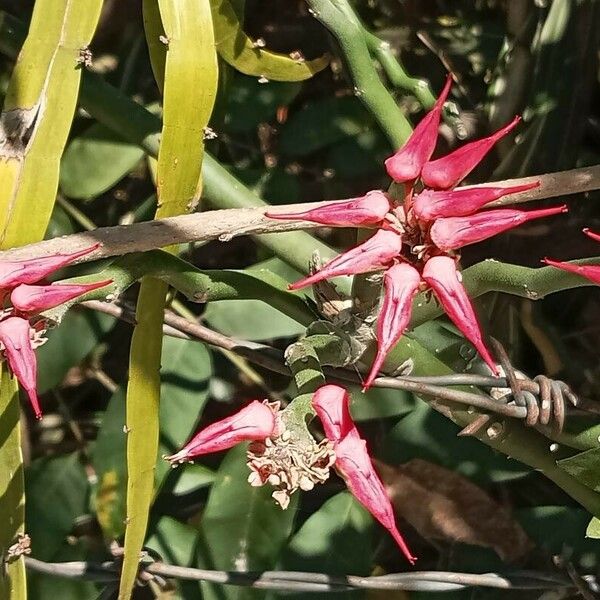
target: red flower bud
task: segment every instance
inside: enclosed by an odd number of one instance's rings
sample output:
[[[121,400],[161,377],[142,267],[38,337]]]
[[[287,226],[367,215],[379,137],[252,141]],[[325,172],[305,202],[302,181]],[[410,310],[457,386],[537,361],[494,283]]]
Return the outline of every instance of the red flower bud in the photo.
[[[542,261],[546,264],[583,277],[596,284],[600,285],[600,265],[583,265],[557,261],[545,257]]]
[[[467,144],[447,155],[436,160],[428,162],[423,168],[421,177],[426,186],[437,189],[446,189],[454,187],[467,176],[484,157],[496,142],[511,131],[521,119],[518,115],[507,125],[490,136]]]
[[[430,230],[431,239],[438,248],[444,251],[452,250],[487,239],[531,220],[561,213],[568,211],[566,205],[551,208],[528,211],[522,211],[514,209],[501,209],[485,211],[474,215],[462,217],[450,217],[436,219]]]
[[[294,213],[280,213],[269,210],[264,215],[273,219],[286,219],[310,221],[330,226],[347,227],[366,227],[379,224],[390,210],[391,200],[386,193],[377,190],[369,192],[363,197],[330,203],[311,210]]]
[[[175,454],[164,458],[174,464],[189,461],[198,456],[231,448],[241,442],[248,441],[264,440],[273,433],[276,424],[274,412],[265,404],[255,400],[233,415],[210,425],[196,434],[186,446]]]
[[[436,146],[439,125],[442,108],[450,89],[452,81],[448,75],[445,86],[431,111],[420,121],[407,141],[394,155],[385,161],[385,167],[391,178],[398,182],[412,181],[418,178],[425,163],[429,160]]]
[[[415,268],[405,263],[400,263],[391,267],[385,272],[383,285],[384,291],[383,300],[378,318],[377,331],[377,338],[378,346],[377,353],[369,374],[362,389],[367,390],[377,375],[387,355],[403,334],[410,321],[413,300],[418,290],[421,280],[420,274]]]
[[[369,456],[366,445],[351,419],[348,406],[349,396],[345,389],[336,385],[327,385],[320,388],[313,396],[312,405],[323,424],[327,437],[333,442],[336,456],[335,467],[344,480],[351,493],[390,533],[411,564],[416,562],[396,526],[393,508],[382,482],[376,472]]]
[[[21,312],[25,312],[38,313],[60,305],[79,296],[112,283],[112,279],[98,282],[86,284],[62,284],[56,283],[49,285],[34,285],[20,284],[12,291],[10,296],[11,302],[16,309]]]
[[[27,393],[36,417],[40,419],[42,415],[37,394],[37,359],[31,344],[31,328],[28,320],[20,317],[13,316],[0,320],[0,342],[2,346],[3,353],[10,368],[20,385]]]
[[[70,264],[78,258],[92,252],[101,245],[98,243],[83,250],[68,254],[57,254],[39,258],[17,261],[6,261],[0,262],[0,288],[12,287],[22,283],[27,284],[32,284],[49,275],[55,271]]]
[[[453,258],[446,256],[436,256],[427,261],[423,270],[422,277],[429,285],[440,302],[443,308],[453,322],[464,335],[475,347],[494,374],[498,374],[498,368],[484,344],[480,327],[468,295],[460,280],[460,274],[456,268],[456,264]]]
[[[415,213],[420,220],[428,221],[442,217],[455,217],[471,215],[489,203],[507,195],[528,190],[539,186],[539,181],[510,187],[472,187],[449,191],[436,191],[425,189],[414,198],[413,207]]]
[[[379,229],[373,236],[360,245],[334,258],[316,273],[290,285],[289,290],[296,290],[329,278],[345,275],[351,275],[380,270],[388,266],[391,262],[400,252],[402,248],[402,240],[400,235],[390,230]]]

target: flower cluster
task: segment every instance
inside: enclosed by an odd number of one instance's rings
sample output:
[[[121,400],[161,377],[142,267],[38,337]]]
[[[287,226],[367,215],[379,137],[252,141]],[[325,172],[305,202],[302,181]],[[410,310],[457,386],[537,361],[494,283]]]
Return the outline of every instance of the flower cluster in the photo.
[[[431,290],[454,323],[475,347],[493,372],[497,374],[497,366],[484,343],[481,329],[457,268],[458,252],[462,247],[484,240],[530,220],[565,212],[566,206],[527,211],[512,209],[481,210],[488,204],[504,196],[537,187],[539,182],[509,187],[474,186],[453,190],[475,167],[498,140],[512,130],[519,121],[518,117],[491,136],[467,144],[453,152],[436,160],[430,160],[435,148],[442,108],[450,89],[450,78],[432,110],[421,120],[404,146],[385,162],[386,171],[396,183],[404,184],[405,196],[399,203],[383,191],[371,191],[363,197],[327,203],[313,210],[291,213],[268,211],[267,216],[274,219],[299,219],[335,227],[367,227],[376,229],[374,235],[358,246],[336,257],[315,273],[291,285],[290,289],[296,290],[329,278],[384,270],[383,295],[377,326],[378,351],[364,385],[367,390],[377,375],[387,355],[403,334],[410,322],[413,299],[419,291]]]
[[[58,283],[39,285],[38,282],[59,269],[68,265],[78,258],[96,250],[98,244],[83,250],[69,254],[59,254],[29,260],[15,261],[6,261],[0,264],[0,294],[3,305],[0,314],[0,350],[10,369],[22,388],[26,391],[36,417],[41,419],[41,411],[37,394],[37,362],[34,349],[43,343],[46,321],[38,314],[60,305],[88,292],[111,284],[111,280],[101,281],[88,284],[62,284]]]
[[[323,385],[312,396],[311,406],[321,421],[327,439],[318,445],[318,460],[304,470],[294,487],[308,490],[327,479],[329,468],[332,464],[343,479],[352,494],[390,533],[408,560],[414,565],[415,560],[396,526],[392,505],[383,485],[374,468],[367,450],[365,440],[361,438],[349,412],[349,396],[345,389],[336,385]],[[251,441],[249,463],[252,471],[249,480],[252,485],[261,485],[266,482],[272,483],[278,489],[274,496],[285,509],[280,499],[289,497],[289,491],[281,489],[282,472],[273,470],[271,464],[256,464],[256,446],[282,448],[281,444],[276,445],[276,438],[283,437],[286,444],[290,441],[289,431],[287,437],[273,405],[255,400],[233,415],[206,427],[197,433],[185,447],[174,455],[165,457],[173,464],[190,461],[200,455],[228,449],[243,441]],[[305,454],[296,454],[295,467],[300,463]],[[267,472],[261,471],[267,465]],[[310,476],[311,471],[315,472],[315,476]]]

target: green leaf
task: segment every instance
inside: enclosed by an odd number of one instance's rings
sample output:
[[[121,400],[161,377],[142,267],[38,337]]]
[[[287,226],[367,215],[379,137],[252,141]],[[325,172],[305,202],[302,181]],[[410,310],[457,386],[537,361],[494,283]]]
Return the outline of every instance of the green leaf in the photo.
[[[168,486],[172,476],[174,480],[170,490],[175,495],[184,495],[205,487],[212,485],[217,478],[217,474],[206,466],[195,463],[190,463],[184,468],[175,470],[169,478],[169,482],[164,485]]]
[[[52,561],[67,544],[67,537],[74,525],[77,518],[87,513],[89,487],[86,472],[77,454],[73,454],[52,458],[44,458],[34,461],[26,471],[26,494],[28,499],[26,509],[27,532],[32,537],[32,555],[41,560]]]
[[[405,415],[413,411],[418,402],[413,395],[405,391],[380,388],[371,388],[367,393],[363,393],[359,387],[352,386],[348,386],[351,396],[351,402],[350,406],[352,415],[355,421],[363,421],[393,417]]]
[[[38,359],[38,390],[42,393],[61,383],[69,370],[80,363],[98,344],[101,339],[114,325],[115,319],[108,315],[88,310],[79,310],[75,309],[68,312],[58,327],[47,332],[48,341],[36,351]]]
[[[299,494],[294,495],[287,510],[283,511],[271,497],[272,490],[269,486],[251,487],[247,482],[249,471],[246,465],[246,445],[240,444],[227,454],[220,467],[217,480],[213,485],[201,521],[201,531],[205,546],[199,557],[218,570],[267,570],[273,568],[292,529]],[[210,600],[228,598],[238,600],[263,597],[261,593],[252,590],[202,583],[203,599]]]
[[[329,63],[329,57],[325,56],[309,61],[294,59],[287,55],[269,51],[259,47],[244,33],[238,14],[243,14],[243,2],[236,0],[235,6],[228,0],[211,0],[215,32],[216,49],[224,60],[239,71],[248,75],[281,81],[301,81],[309,78],[326,67]]]
[[[316,512],[311,515],[289,542],[283,554],[281,569],[323,572],[321,573],[368,575],[372,565],[371,548],[371,532],[373,520],[369,513],[347,492],[342,492],[327,500]]]
[[[224,122],[225,130],[232,133],[238,133],[254,131],[261,122],[269,121],[275,118],[278,107],[290,104],[301,90],[301,84],[288,82],[270,82],[266,84],[259,83],[257,79],[236,73],[227,95]]]
[[[208,382],[212,373],[210,355],[204,346],[197,342],[175,338],[165,338],[162,351],[160,425],[159,445],[155,481],[156,489],[160,488],[165,478],[171,471],[167,462],[161,459],[162,455],[172,453],[183,445],[195,430],[198,416],[202,411],[207,398]],[[123,430],[125,423],[125,402],[123,390],[118,390],[113,396],[105,413],[93,452],[92,458],[98,479],[95,501],[98,518],[106,537],[110,539],[121,536],[124,531],[126,483],[126,436]],[[179,469],[180,476],[187,473],[187,479],[181,483],[184,490],[210,484],[212,471],[194,464],[189,469]]]
[[[590,488],[600,492],[600,448],[594,448],[556,462],[560,467],[579,481]]]
[[[376,176],[381,176],[383,162],[391,153],[390,145],[378,129],[370,129],[359,133],[355,136],[347,137],[331,147],[328,156],[328,166],[333,169],[339,179],[353,179]]]
[[[162,560],[168,564],[184,567],[194,567],[199,535],[198,531],[191,526],[180,522],[170,517],[164,516],[158,521],[145,545],[159,554]],[[177,593],[182,594],[176,598],[196,599],[199,595],[199,583],[181,579],[174,581],[177,587]]]
[[[598,542],[593,539],[586,539],[586,530],[589,520],[589,513],[582,509],[565,506],[537,506],[537,507],[515,510],[515,516],[531,539],[535,541],[538,547],[548,555],[564,554],[578,566],[587,569],[595,570],[599,567]]]
[[[520,463],[498,453],[471,437],[456,437],[460,428],[424,403],[420,402],[413,412],[401,419],[385,438],[383,460],[392,464],[401,464],[413,458],[422,458],[456,471],[482,485],[494,482],[506,481],[525,476],[530,471]]]
[[[57,457],[37,459],[26,470],[27,514],[27,532],[32,538],[32,553],[35,558],[51,562],[63,562],[88,559],[85,545],[81,540],[74,544],[68,538],[79,518],[88,514],[89,485],[87,473],[77,453]],[[57,598],[68,600],[94,600],[98,594],[96,586],[90,582],[64,579],[36,573],[28,573],[29,597],[44,600],[51,600]]]
[[[211,356],[205,346],[199,342],[168,337],[163,340],[161,379],[160,438],[159,457],[165,454],[171,454],[180,449],[196,429],[196,425],[208,398],[208,386],[212,373]],[[167,461],[159,460],[156,472],[157,489],[171,469]]]
[[[306,156],[316,151],[327,147],[346,138],[369,131],[373,126],[372,119],[358,99],[350,96],[327,98],[318,102],[311,103],[290,118],[282,128],[281,132],[279,148],[282,154],[295,158]]]
[[[8,549],[25,530],[25,507],[23,463],[21,445],[20,407],[18,389],[16,380],[10,377],[6,368],[0,364],[0,515],[0,549]],[[27,590],[24,559],[20,558],[7,564],[5,574],[0,576],[0,597],[12,600],[27,600]]]
[[[99,589],[92,582],[80,581],[62,578],[49,575],[42,575],[38,573],[28,573],[28,584],[30,592],[30,598],[34,598],[37,600],[54,600],[58,598],[61,600],[98,600]],[[81,557],[73,557],[72,560],[77,560]]]
[[[111,188],[132,171],[144,156],[144,151],[134,144],[126,142],[119,136],[101,124],[94,123],[80,135],[72,140],[67,147],[61,161],[60,177],[59,181],[63,193],[68,197],[84,200],[89,200],[98,196]]]
[[[586,529],[586,537],[596,539],[600,539],[600,521],[597,517],[593,517],[590,521]]]
[[[263,340],[281,337],[289,337],[298,335],[304,332],[304,326],[277,309],[260,300],[226,300],[209,302],[203,317],[210,326],[227,335],[249,340]],[[285,264],[280,259],[274,258],[252,266],[247,272],[255,275],[265,282],[281,289],[285,289],[287,284],[301,278],[301,274]]]

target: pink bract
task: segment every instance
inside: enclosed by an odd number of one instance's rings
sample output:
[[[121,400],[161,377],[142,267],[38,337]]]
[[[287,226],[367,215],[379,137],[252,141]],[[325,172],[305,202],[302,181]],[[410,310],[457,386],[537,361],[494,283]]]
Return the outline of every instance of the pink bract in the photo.
[[[256,399],[236,413],[228,417],[210,425],[198,432],[187,445],[175,454],[164,458],[172,463],[177,463],[189,461],[198,456],[231,448],[241,442],[248,441],[264,440],[272,434],[276,426],[275,415],[270,407]]]

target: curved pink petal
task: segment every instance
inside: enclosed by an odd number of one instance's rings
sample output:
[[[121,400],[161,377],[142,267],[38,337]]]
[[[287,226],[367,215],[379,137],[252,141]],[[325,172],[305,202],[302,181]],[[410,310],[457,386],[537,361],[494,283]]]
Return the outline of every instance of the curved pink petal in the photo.
[[[98,243],[85,249],[69,254],[58,254],[40,258],[17,261],[6,261],[0,262],[0,288],[12,287],[21,283],[28,284],[35,283],[59,269],[68,265],[77,259],[92,252],[102,245]]]
[[[416,269],[407,263],[400,263],[391,267],[385,272],[383,286],[384,291],[383,300],[378,318],[377,331],[377,338],[378,346],[377,353],[369,374],[362,389],[367,390],[377,375],[387,355],[396,344],[409,324],[412,310],[412,302],[418,290],[421,280],[420,275]]]
[[[62,284],[56,283],[48,285],[34,285],[20,284],[12,291],[10,297],[12,305],[21,312],[28,312],[35,313],[44,311],[57,306],[84,294],[112,283],[112,279],[86,284]]]
[[[600,285],[600,265],[581,265],[565,262],[556,261],[548,258],[544,258],[543,262],[550,266],[564,270],[572,273],[584,277],[594,283]]]
[[[432,110],[420,121],[407,141],[394,155],[385,161],[386,170],[392,179],[397,182],[412,181],[419,177],[421,170],[432,154],[436,145],[442,108],[450,89],[452,81],[448,75],[446,83]]]
[[[391,199],[386,193],[377,190],[369,192],[363,197],[346,200],[327,204],[311,210],[293,213],[282,213],[269,210],[264,214],[271,219],[301,220],[310,221],[330,226],[349,227],[372,226],[381,223],[391,207]]]
[[[489,203],[507,195],[522,192],[539,186],[539,181],[527,184],[503,187],[472,187],[447,191],[436,191],[425,189],[413,199],[413,210],[419,219],[429,221],[441,217],[454,217],[471,215]]]
[[[400,252],[402,248],[402,240],[400,235],[390,230],[379,229],[373,236],[360,245],[334,258],[316,273],[290,285],[289,290],[296,290],[323,280],[343,275],[351,275],[380,270],[388,266],[391,262]]]
[[[417,559],[412,555],[406,543],[397,528],[391,503],[384,486],[375,470],[368,453],[365,441],[359,437],[353,436],[348,436],[335,445],[336,460],[335,464],[336,468],[345,481],[348,488],[355,498],[388,530],[407,559],[413,565]]]
[[[424,165],[421,176],[426,186],[437,189],[446,189],[454,187],[472,171],[497,141],[511,131],[521,119],[518,115],[508,124],[490,136],[467,144],[447,155]]]
[[[531,220],[567,212],[566,205],[545,209],[526,211],[522,211],[514,209],[505,209],[491,210],[465,217],[450,217],[436,219],[430,230],[430,236],[433,242],[439,249],[446,251],[457,249],[470,244],[476,243],[513,228]]]
[[[594,240],[598,242],[600,242],[600,234],[593,232],[588,228],[583,229],[583,231],[587,236]]]
[[[18,381],[20,385],[27,393],[36,417],[40,419],[42,415],[37,394],[37,359],[31,344],[30,325],[27,319],[13,316],[0,321],[0,342],[3,346],[3,352],[10,369]]]
[[[196,434],[188,444],[177,453],[164,458],[172,463],[177,463],[189,461],[198,456],[231,448],[241,442],[248,441],[264,440],[273,433],[276,423],[275,416],[271,408],[265,404],[255,400],[233,415],[210,425]]]
[[[348,435],[358,434],[351,417],[349,410],[349,395],[346,389],[338,385],[332,384],[328,384],[320,387],[313,395],[311,403],[313,408],[322,423],[325,434],[328,439],[332,441],[337,442]]]
[[[428,259],[423,270],[422,277],[432,289],[447,314],[462,333],[475,347],[495,375],[499,372],[496,363],[485,346],[482,337],[481,329],[467,293],[460,280],[460,275],[456,268],[456,264],[453,258],[446,256],[439,256]]]

